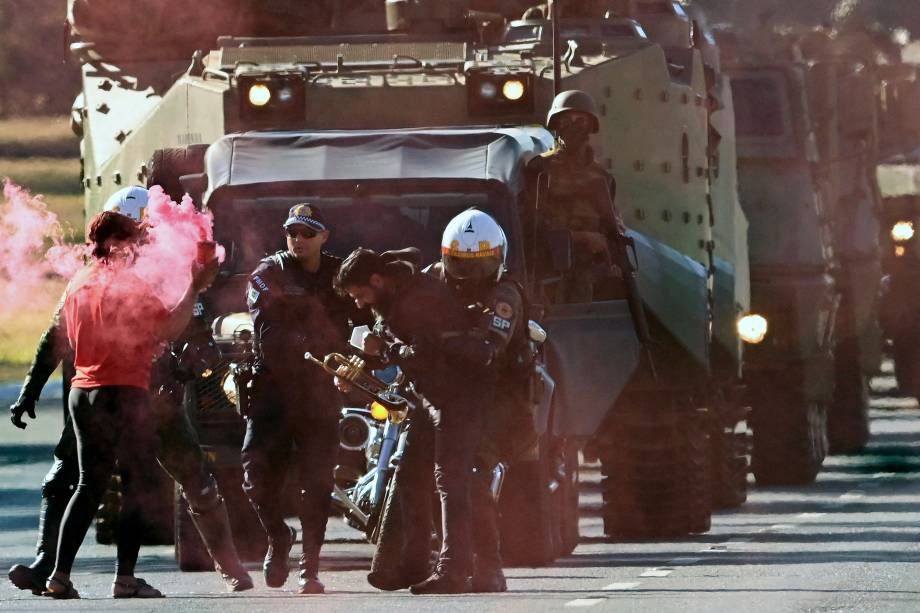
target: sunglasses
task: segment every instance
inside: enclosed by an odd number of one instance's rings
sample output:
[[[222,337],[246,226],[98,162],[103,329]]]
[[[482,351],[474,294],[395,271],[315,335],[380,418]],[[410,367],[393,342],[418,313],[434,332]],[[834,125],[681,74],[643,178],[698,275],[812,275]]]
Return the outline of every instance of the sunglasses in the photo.
[[[319,233],[313,229],[307,228],[303,229],[295,228],[285,228],[286,235],[290,238],[295,238],[299,236],[307,239],[311,239],[316,237]]]

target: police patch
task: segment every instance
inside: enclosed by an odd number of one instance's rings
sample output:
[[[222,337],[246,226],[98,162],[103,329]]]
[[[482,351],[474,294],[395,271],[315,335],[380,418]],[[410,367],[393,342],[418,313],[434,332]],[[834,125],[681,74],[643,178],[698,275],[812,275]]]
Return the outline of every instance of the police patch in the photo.
[[[257,275],[252,276],[252,284],[258,288],[263,291],[268,291],[269,289],[268,285]]]
[[[258,300],[260,294],[254,287],[250,287],[247,294],[247,300],[250,305],[255,304]]]
[[[499,331],[503,332],[507,331],[511,329],[511,322],[507,319],[497,316],[493,316],[491,322],[491,327]]]
[[[509,303],[503,302],[498,302],[495,306],[495,313],[500,317],[506,319],[510,319],[514,313],[513,309]]]

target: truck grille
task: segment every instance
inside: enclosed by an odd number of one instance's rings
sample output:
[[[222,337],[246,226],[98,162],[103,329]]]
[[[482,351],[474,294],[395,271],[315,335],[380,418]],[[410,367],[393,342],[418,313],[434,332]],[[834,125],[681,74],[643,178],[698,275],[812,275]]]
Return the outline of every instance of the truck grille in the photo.
[[[209,377],[199,377],[194,382],[194,392],[196,401],[194,407],[196,421],[224,421],[230,419],[239,419],[235,405],[228,400],[222,389],[222,382],[229,370],[229,363],[222,360]]]

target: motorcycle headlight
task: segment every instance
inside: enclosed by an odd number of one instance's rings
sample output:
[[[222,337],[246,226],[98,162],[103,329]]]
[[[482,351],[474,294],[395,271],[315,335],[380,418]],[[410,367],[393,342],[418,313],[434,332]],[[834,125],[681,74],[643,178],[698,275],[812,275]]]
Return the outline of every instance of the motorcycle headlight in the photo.
[[[912,221],[898,221],[892,226],[890,234],[892,239],[896,242],[905,242],[913,238],[915,233],[914,226]]]
[[[752,344],[757,344],[763,341],[768,331],[768,322],[766,318],[758,314],[748,314],[738,319],[736,326],[738,335],[744,342]]]
[[[339,430],[340,446],[346,450],[357,451],[364,449],[368,443],[370,435],[370,427],[363,417],[356,415],[347,415],[339,421]]]
[[[236,404],[237,396],[237,388],[235,379],[230,371],[224,377],[221,383],[221,387],[224,394],[229,402],[234,405]]]

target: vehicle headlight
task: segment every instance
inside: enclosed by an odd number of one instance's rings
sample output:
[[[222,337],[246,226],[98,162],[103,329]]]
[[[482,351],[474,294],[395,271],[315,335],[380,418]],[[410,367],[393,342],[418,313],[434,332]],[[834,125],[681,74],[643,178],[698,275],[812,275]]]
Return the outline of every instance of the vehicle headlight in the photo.
[[[896,242],[905,242],[913,238],[915,233],[914,226],[912,221],[897,221],[892,227],[890,234],[892,239]]]
[[[529,114],[534,111],[534,74],[528,70],[501,71],[479,68],[473,68],[466,73],[466,83],[468,95],[468,110],[471,115],[512,115]]]
[[[270,102],[272,96],[271,91],[267,85],[260,83],[251,85],[248,92],[248,99],[251,105],[258,107],[262,107],[266,105]]]
[[[231,404],[235,405],[237,400],[237,388],[235,379],[232,373],[228,372],[222,380],[221,385],[222,390],[226,398]]]
[[[355,451],[362,450],[367,446],[370,436],[370,427],[363,417],[356,415],[346,415],[339,421],[339,430],[340,446],[346,450]]]
[[[509,100],[516,101],[522,98],[525,92],[525,86],[523,82],[516,79],[505,81],[502,87],[502,93],[505,98]]]
[[[757,344],[763,341],[768,331],[768,322],[766,318],[757,314],[748,314],[738,319],[736,326],[739,337],[746,343]]]
[[[375,401],[376,402],[372,402],[370,409],[372,418],[378,421],[383,421],[387,419],[389,415],[389,411],[381,404]]]

